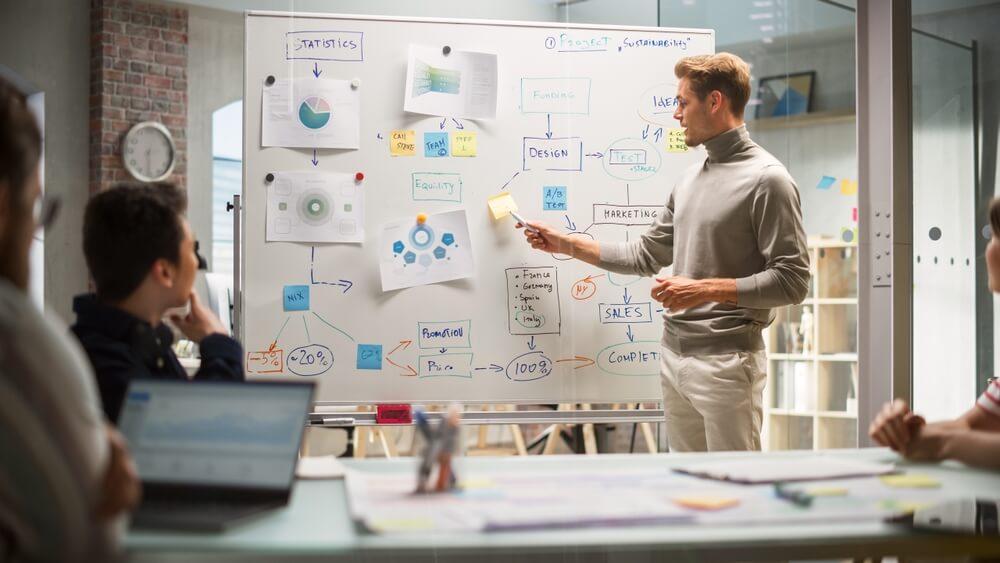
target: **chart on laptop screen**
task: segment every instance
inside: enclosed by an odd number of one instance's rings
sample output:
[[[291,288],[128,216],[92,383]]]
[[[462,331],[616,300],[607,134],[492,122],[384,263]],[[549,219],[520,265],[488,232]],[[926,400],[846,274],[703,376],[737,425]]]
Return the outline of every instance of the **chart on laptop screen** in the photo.
[[[176,482],[180,483],[217,482],[251,486],[266,485],[285,486],[290,477],[309,402],[309,390],[296,387],[261,388],[208,384],[178,385],[146,384],[137,381],[129,390],[120,422],[136,460],[143,481]]]

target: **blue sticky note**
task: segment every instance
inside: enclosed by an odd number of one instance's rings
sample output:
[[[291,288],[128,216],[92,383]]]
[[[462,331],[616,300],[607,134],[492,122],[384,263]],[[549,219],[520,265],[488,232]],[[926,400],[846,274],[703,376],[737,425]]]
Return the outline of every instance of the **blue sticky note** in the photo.
[[[310,285],[286,285],[283,289],[283,307],[284,311],[307,311],[310,307]]]
[[[567,190],[566,186],[543,186],[543,211],[567,211]]]
[[[836,178],[829,176],[824,175],[821,179],[817,185],[817,189],[824,189],[822,190],[830,189],[836,182]]]
[[[380,370],[382,367],[382,346],[378,344],[358,344],[357,349],[357,356],[356,365],[357,369]]]
[[[447,132],[424,132],[424,157],[445,157],[449,155],[449,137]]]

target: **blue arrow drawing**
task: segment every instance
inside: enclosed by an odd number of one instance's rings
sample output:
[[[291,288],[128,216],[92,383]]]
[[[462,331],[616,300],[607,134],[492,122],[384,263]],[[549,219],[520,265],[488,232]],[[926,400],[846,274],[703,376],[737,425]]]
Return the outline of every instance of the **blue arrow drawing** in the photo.
[[[546,137],[550,139],[551,139],[552,135],[551,126],[551,114],[547,114],[547,126]]]
[[[447,352],[447,349],[445,348],[441,348],[439,351],[439,353],[443,354]]]
[[[627,287],[625,287],[624,290],[624,294],[623,298],[624,300],[624,304],[629,304],[631,299],[629,295]]]
[[[535,349],[534,336],[531,336],[531,337],[528,343],[528,346],[530,350],[534,350]]]
[[[462,130],[464,129],[464,125],[460,122],[454,118],[452,118],[452,120],[455,124],[457,129]]]
[[[314,76],[318,78],[322,72],[318,67],[318,63],[314,63],[314,68],[312,72],[313,72]]]
[[[447,121],[447,118],[444,118],[439,125],[439,129],[441,129],[443,130],[445,125]]]
[[[661,127],[656,130],[654,134],[655,140],[658,143],[663,134],[663,128]]]
[[[313,157],[311,161],[314,166],[318,165],[317,152],[314,148],[313,153]]]
[[[634,336],[631,330],[631,324],[627,325],[627,335],[629,339],[630,342],[634,342]]]
[[[570,218],[568,214],[565,217],[567,224],[567,229],[571,231],[575,231],[576,229],[576,225]]]
[[[494,372],[499,372],[504,370],[504,368],[503,367],[496,364],[491,363],[489,367],[478,367],[474,369],[478,371],[483,370],[490,370]]]
[[[647,125],[643,131],[642,134],[642,138],[645,139],[648,137],[649,127],[648,123]]]

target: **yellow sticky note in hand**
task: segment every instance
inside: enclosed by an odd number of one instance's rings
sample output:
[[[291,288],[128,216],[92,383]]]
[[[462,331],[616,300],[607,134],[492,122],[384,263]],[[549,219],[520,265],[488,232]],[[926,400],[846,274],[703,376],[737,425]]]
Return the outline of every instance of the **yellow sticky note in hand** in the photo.
[[[415,130],[392,130],[389,141],[390,145],[390,152],[391,156],[415,156],[416,152],[415,135]]]
[[[451,131],[451,155],[454,157],[473,157],[477,156],[477,138],[475,132],[457,131]]]
[[[517,211],[518,207],[510,192],[504,192],[491,196],[488,200],[488,205],[494,220],[498,220],[509,215],[511,211]]]
[[[879,477],[884,485],[897,488],[935,488],[940,487],[940,482],[937,480],[925,475],[913,474],[901,474],[897,475],[886,475]]]
[[[671,153],[682,153],[686,152],[690,149],[685,142],[685,130],[682,128],[670,128],[667,133],[667,151]]]
[[[712,496],[704,495],[706,496],[693,496],[674,498],[673,502],[682,507],[700,510],[720,510],[737,506],[740,502],[739,498]]]

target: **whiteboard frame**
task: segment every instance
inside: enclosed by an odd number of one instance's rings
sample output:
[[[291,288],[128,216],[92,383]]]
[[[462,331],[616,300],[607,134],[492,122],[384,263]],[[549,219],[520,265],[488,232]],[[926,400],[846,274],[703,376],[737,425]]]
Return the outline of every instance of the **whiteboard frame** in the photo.
[[[246,59],[248,39],[246,22],[252,17],[320,19],[412,23],[426,23],[499,27],[552,28],[570,30],[650,32],[660,33],[669,32],[708,35],[711,45],[711,52],[716,52],[715,30],[706,28],[688,28],[643,26],[583,24],[556,22],[535,22],[531,21],[395,16],[259,10],[245,10],[244,15],[244,74],[248,64]],[[233,230],[239,232],[234,241],[234,270],[235,274],[234,295],[234,335],[242,346],[245,333],[245,261],[244,234],[246,230],[246,216],[240,206]],[[484,405],[503,404],[528,405],[566,403],[560,399],[502,398],[494,401],[470,400],[427,400],[422,398],[408,402],[414,405],[444,404],[450,402],[457,402],[463,405]],[[387,401],[321,400],[314,403],[315,407],[332,407],[382,404]],[[567,418],[577,421],[586,422],[583,418],[574,416],[588,411],[566,411],[556,415],[554,410],[552,416],[524,422],[561,421],[565,423]],[[241,196],[247,193],[246,165],[248,146],[244,131],[243,156],[244,167],[242,177]],[[498,419],[513,420],[518,418],[518,411],[490,412],[489,420]],[[627,403],[655,403],[662,407],[662,395],[637,401],[633,399]],[[616,421],[636,421],[635,412],[622,411],[622,417],[612,417]],[[244,75],[243,86],[243,100],[247,99],[248,82]],[[242,122],[246,123],[248,107],[244,102]],[[661,409],[642,412],[663,414]],[[639,415],[645,421],[649,414]],[[312,424],[325,425],[317,420]],[[315,411],[316,416],[323,414]],[[256,111],[260,108],[249,108]]]

